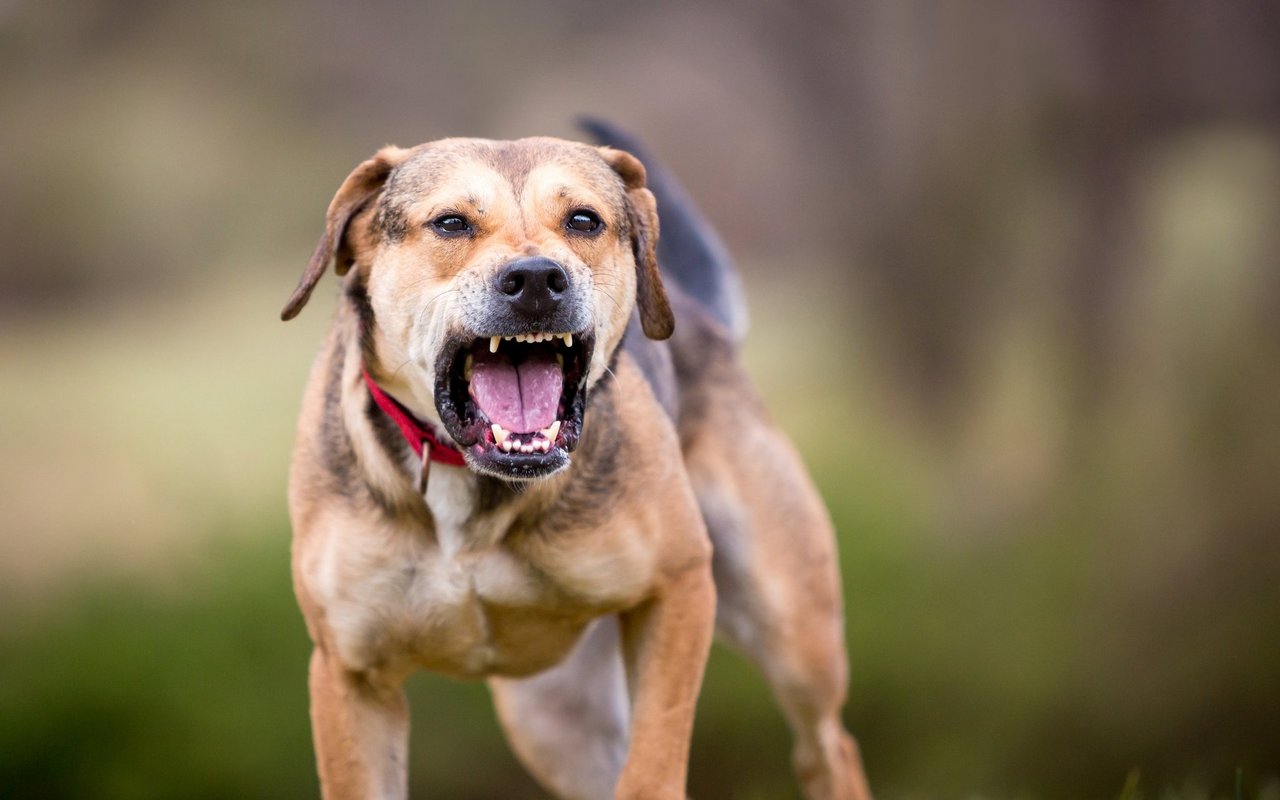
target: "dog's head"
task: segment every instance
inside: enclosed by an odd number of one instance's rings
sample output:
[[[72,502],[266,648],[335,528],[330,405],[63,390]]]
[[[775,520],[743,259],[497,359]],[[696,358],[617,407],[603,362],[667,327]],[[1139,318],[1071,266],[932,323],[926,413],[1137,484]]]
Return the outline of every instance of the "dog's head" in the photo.
[[[657,213],[641,162],[627,152],[548,138],[508,142],[451,138],[406,150],[388,146],[357,167],[339,189],[329,207],[323,236],[282,317],[295,317],[332,259],[361,320],[366,369],[418,414],[441,425],[477,471],[509,479],[543,478],[566,466],[581,433],[588,392],[603,375],[637,306],[645,334],[658,340],[670,336],[674,322],[656,267]]]

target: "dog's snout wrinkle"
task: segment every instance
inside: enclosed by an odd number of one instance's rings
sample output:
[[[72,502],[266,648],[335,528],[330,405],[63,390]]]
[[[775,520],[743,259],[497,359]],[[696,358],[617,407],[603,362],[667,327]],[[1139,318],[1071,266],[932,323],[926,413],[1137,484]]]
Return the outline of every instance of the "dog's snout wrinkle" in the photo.
[[[570,287],[569,275],[562,265],[546,257],[537,256],[517,259],[506,265],[497,275],[494,282],[495,289],[509,303],[512,310],[528,319],[536,319],[557,310],[564,299]]]

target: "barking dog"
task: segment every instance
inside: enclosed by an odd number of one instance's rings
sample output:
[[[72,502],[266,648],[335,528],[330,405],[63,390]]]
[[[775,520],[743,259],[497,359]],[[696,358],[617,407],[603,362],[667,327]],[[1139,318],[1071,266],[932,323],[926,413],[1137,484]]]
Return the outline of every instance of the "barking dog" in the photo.
[[[510,142],[452,138],[407,149],[386,147],[352,171],[329,205],[322,238],[282,317],[296,316],[330,263],[344,279],[344,297],[306,388],[290,477],[294,586],[314,645],[309,684],[318,766],[325,798],[405,797],[409,719],[401,683],[417,668],[487,681],[517,757],[547,789],[564,798],[684,798],[693,711],[714,629],[760,665],[794,733],[793,763],[808,798],[867,798],[856,746],[839,721],[846,683],[839,581],[830,522],[794,451],[766,416],[739,362],[736,343],[745,324],[735,276],[717,241],[679,190],[651,160],[647,179],[637,143],[606,124],[589,123],[601,147],[541,137]],[[658,248],[659,208],[667,234]]]

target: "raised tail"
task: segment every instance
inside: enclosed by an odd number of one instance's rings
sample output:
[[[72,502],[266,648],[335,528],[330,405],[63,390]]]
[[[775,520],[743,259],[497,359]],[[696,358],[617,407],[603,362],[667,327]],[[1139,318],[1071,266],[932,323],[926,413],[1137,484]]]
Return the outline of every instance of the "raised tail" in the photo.
[[[600,144],[628,151],[641,160],[646,167],[648,188],[655,194],[660,220],[660,232],[657,250],[658,261],[665,280],[674,280],[684,292],[702,304],[729,332],[736,342],[745,336],[748,324],[747,308],[738,272],[722,241],[676,180],[636,137],[606,121],[593,118],[581,118],[578,123]]]

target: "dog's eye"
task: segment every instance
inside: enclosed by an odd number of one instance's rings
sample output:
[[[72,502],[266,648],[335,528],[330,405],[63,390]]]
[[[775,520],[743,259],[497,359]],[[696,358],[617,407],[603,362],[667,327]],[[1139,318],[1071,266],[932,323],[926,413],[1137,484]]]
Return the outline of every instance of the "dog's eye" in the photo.
[[[453,236],[472,232],[471,226],[465,218],[457,214],[449,213],[440,216],[431,221],[431,225],[440,235]]]
[[[597,233],[604,225],[598,215],[591,211],[583,209],[579,209],[571,213],[565,224],[568,228],[578,232],[587,233]]]

